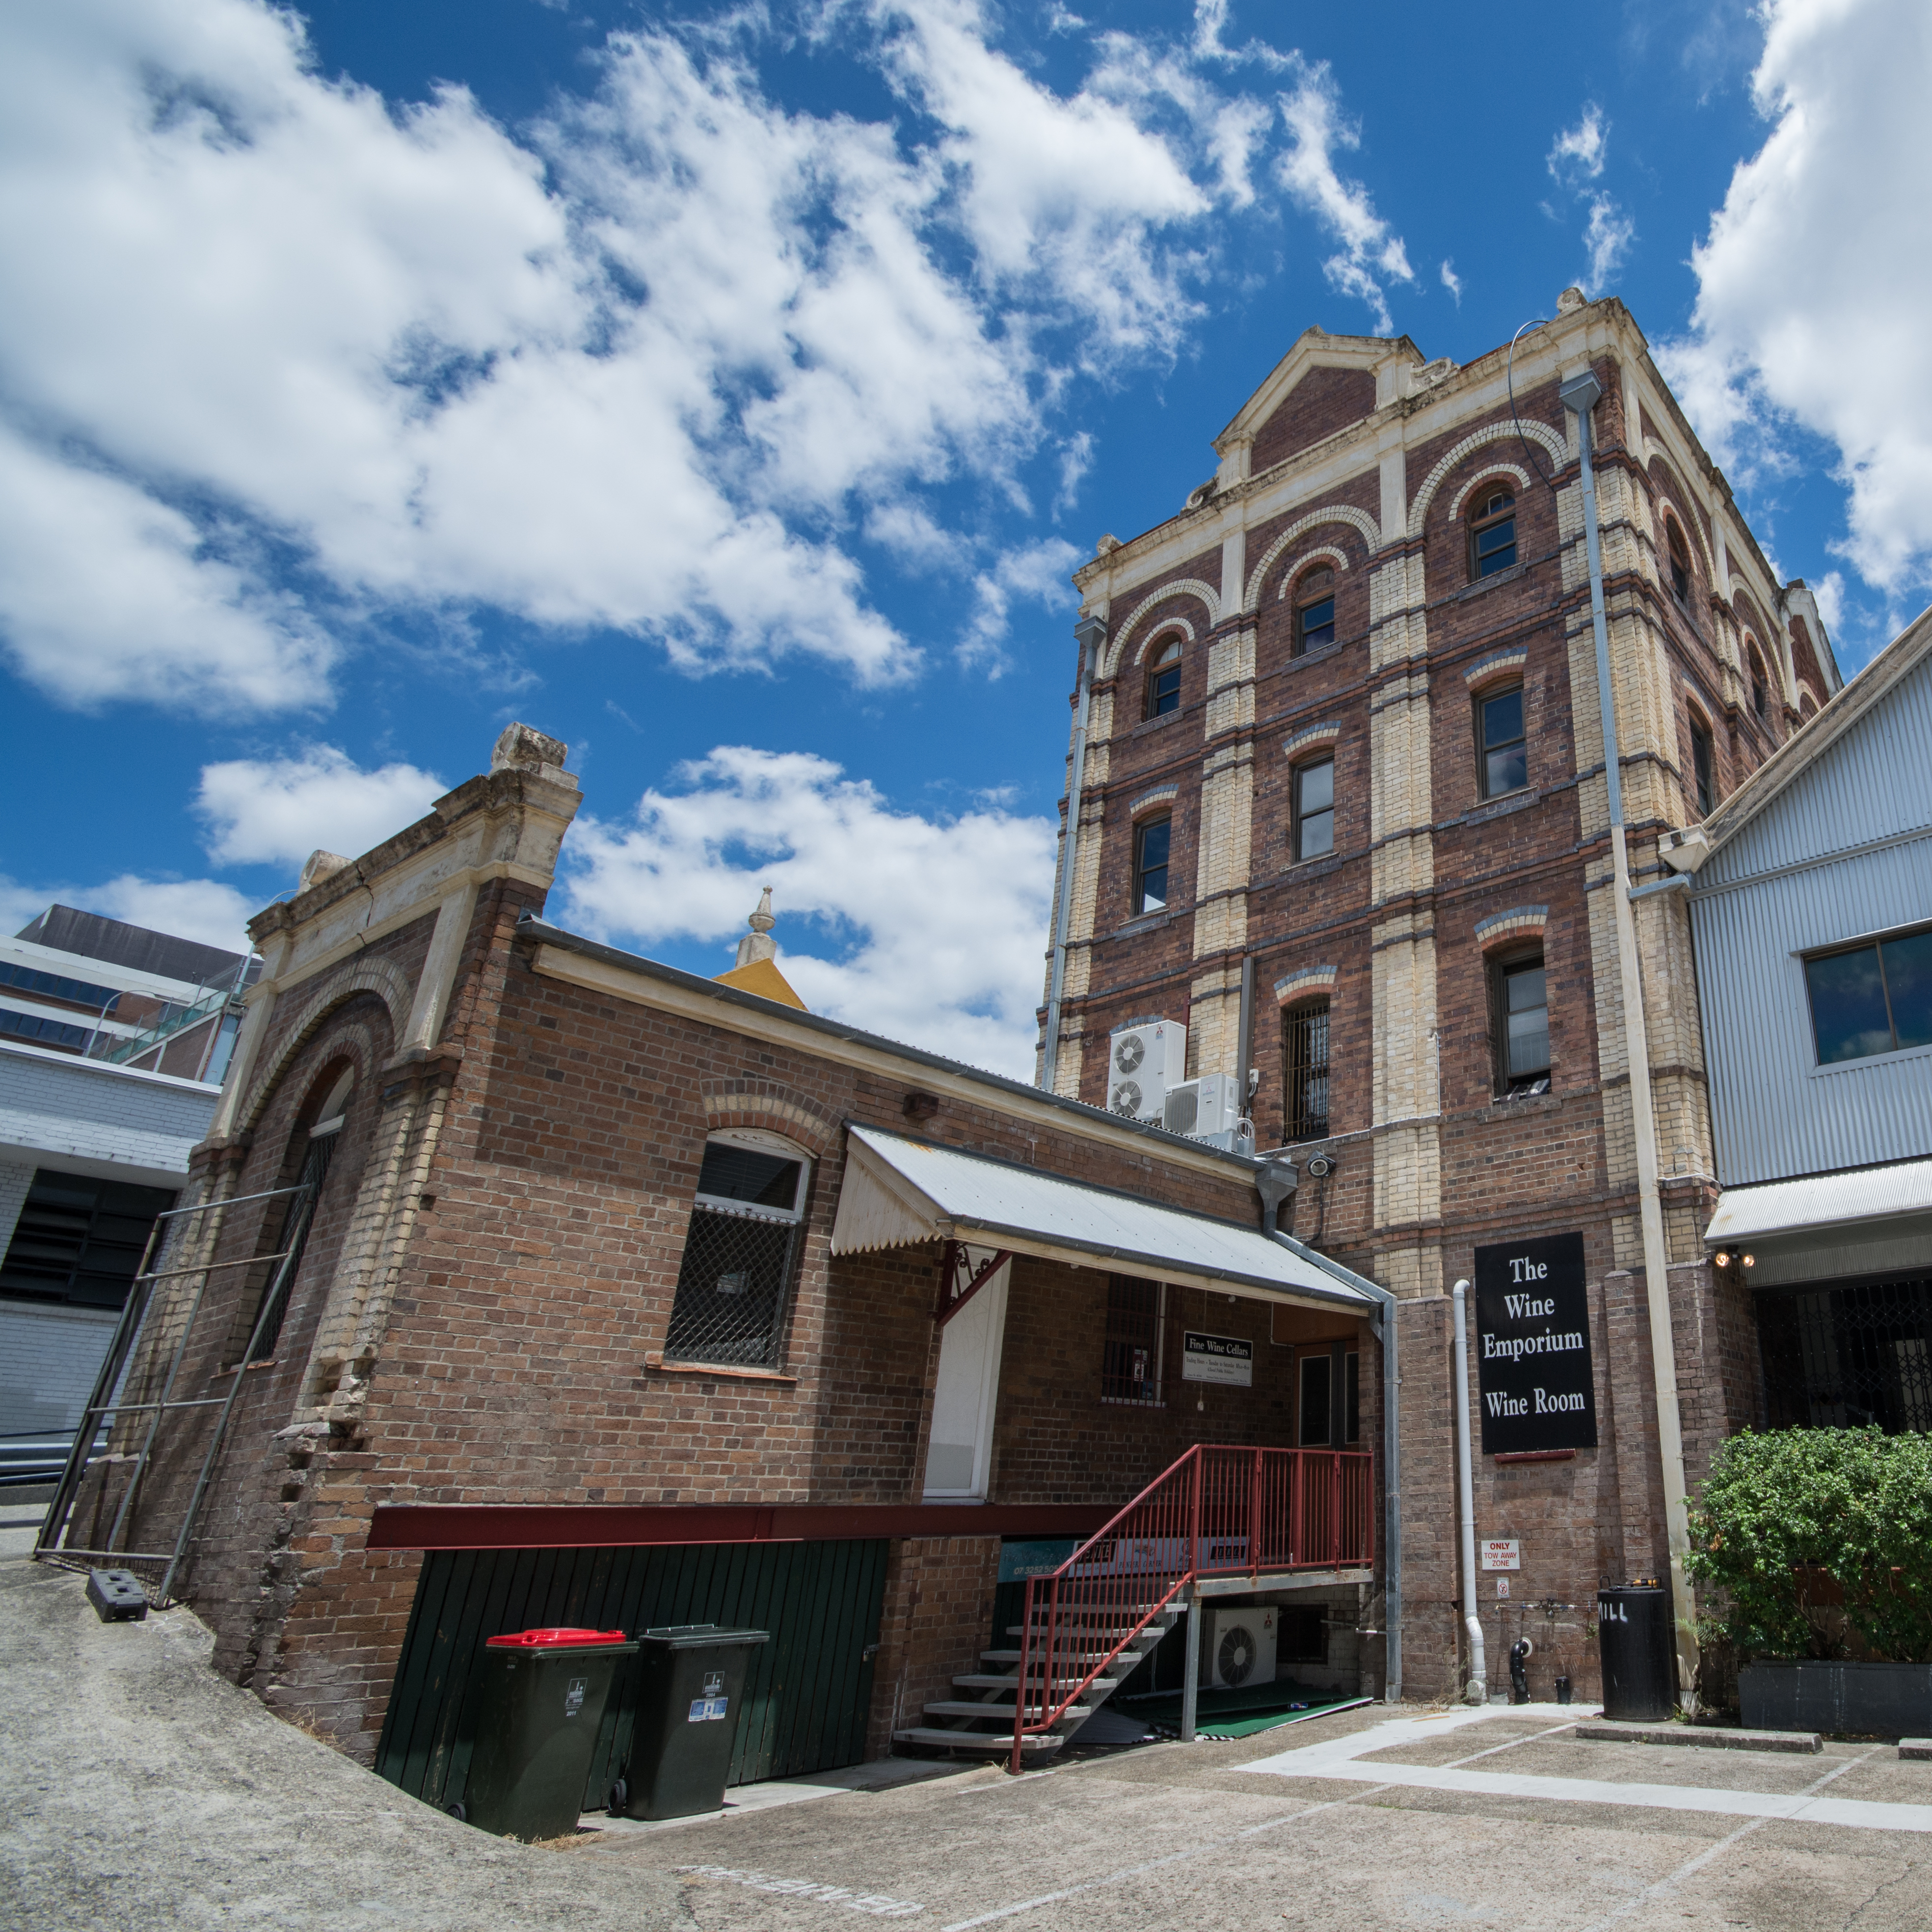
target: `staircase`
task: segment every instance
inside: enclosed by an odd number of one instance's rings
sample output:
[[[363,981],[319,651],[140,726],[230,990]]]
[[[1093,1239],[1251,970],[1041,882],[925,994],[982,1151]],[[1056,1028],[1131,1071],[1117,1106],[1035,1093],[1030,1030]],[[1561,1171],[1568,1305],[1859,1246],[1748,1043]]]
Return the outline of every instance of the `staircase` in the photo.
[[[953,1677],[954,1696],[925,1705],[926,1723],[894,1732],[897,1745],[1007,1757],[1012,1770],[1054,1754],[1121,1684],[1203,1592],[1258,1590],[1307,1580],[1307,1572],[1364,1571],[1373,1564],[1373,1461],[1367,1452],[1194,1446],[1049,1576],[1029,1580],[1023,1620],[1005,1632],[1018,1646],[982,1651],[978,1669]]]

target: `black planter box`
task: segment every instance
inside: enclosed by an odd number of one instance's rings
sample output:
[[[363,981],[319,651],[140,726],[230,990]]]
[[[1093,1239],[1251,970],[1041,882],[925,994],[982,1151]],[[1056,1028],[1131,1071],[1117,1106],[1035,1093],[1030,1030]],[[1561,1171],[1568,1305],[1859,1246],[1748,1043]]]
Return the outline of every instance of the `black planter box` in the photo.
[[[1932,1664],[1808,1661],[1752,1664],[1741,1668],[1738,1676],[1742,1722],[1747,1729],[1813,1731],[1829,1734],[1895,1737],[1932,1735]]]

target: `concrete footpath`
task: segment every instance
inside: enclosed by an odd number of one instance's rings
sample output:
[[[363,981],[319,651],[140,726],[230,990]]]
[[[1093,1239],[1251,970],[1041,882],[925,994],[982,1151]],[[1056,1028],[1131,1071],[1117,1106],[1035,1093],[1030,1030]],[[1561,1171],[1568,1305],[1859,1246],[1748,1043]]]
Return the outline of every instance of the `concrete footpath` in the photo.
[[[257,1928],[334,1932],[398,1926],[419,1932],[494,1932],[567,1927],[574,1932],[628,1932],[688,1925],[677,1877],[641,1866],[620,1873],[578,1857],[499,1842],[410,1798],[277,1718],[208,1668],[210,1634],[188,1611],[176,1610],[137,1624],[102,1625],[85,1600],[82,1579],[28,1562],[31,1538],[0,1502],[0,1925],[10,1929]]]
[[[1094,1755],[1012,1779],[986,1766],[894,1766],[736,1793],[728,1814],[648,1827],[591,1820],[566,1850],[516,1846],[489,1838],[408,1798],[273,1716],[207,1669],[208,1636],[185,1611],[104,1627],[85,1605],[81,1580],[31,1566],[0,1511],[0,1926],[317,1928],[698,1928],[700,1932],[818,1932],[871,1918],[913,1920],[940,1932],[1287,1928],[1405,1932],[1472,1925],[1514,1932],[1666,1932],[1739,1926],[1758,1932],[1916,1932],[1932,1923],[1932,1764],[1901,1761],[1894,1747],[1826,1741],[1818,1754],[1767,1754],[1578,1736],[1583,1708],[1356,1709],[1226,1744],[1164,1744]]]

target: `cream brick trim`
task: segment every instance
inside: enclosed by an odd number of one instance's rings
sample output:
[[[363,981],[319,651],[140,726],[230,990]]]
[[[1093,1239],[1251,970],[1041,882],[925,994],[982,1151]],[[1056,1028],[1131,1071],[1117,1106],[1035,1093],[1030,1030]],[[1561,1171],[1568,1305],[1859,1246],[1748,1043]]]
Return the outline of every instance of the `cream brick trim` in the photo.
[[[1304,571],[1318,560],[1330,561],[1341,571],[1351,568],[1345,553],[1333,545],[1317,546],[1292,560],[1283,570],[1277,596],[1278,601],[1286,597],[1289,588]]]
[[[1510,669],[1522,669],[1526,665],[1527,647],[1518,647],[1493,652],[1478,660],[1464,671],[1465,683],[1472,688],[1498,673]]]
[[[1106,679],[1116,674],[1126,644],[1144,615],[1163,602],[1180,595],[1194,596],[1205,605],[1210,625],[1220,620],[1220,599],[1218,590],[1199,579],[1184,578],[1162,585],[1140,601],[1108,644],[1100,675]]]
[[[333,1010],[362,992],[373,993],[386,1004],[392,1021],[392,1051],[403,1040],[415,990],[409,978],[391,962],[363,956],[352,967],[339,968],[313,989],[270,1064],[254,1076],[245,1105],[238,1111],[236,1132],[252,1131],[291,1062],[304,1049]]]
[[[1505,939],[1528,933],[1543,934],[1546,926],[1548,906],[1527,905],[1510,909],[1478,922],[1473,931],[1480,948],[1486,950]]]
[[[1308,727],[1283,742],[1281,748],[1283,753],[1291,757],[1306,747],[1321,742],[1333,743],[1338,739],[1342,727],[1339,722],[1330,722]]]
[[[1178,784],[1170,784],[1142,794],[1133,800],[1128,807],[1130,819],[1136,818],[1144,811],[1155,806],[1172,801],[1178,797]]]
[[[1515,438],[1519,430],[1516,422],[1510,422],[1488,424],[1461,440],[1437,462],[1412,504],[1406,533],[1412,539],[1423,535],[1430,507],[1441,484],[1454,469],[1473,452],[1490,442]],[[1528,440],[1541,444],[1559,467],[1568,461],[1569,452],[1563,439],[1546,425],[1529,419],[1520,423],[1521,433]]]
[[[1333,964],[1314,966],[1300,969],[1274,982],[1274,991],[1278,1004],[1283,1005],[1313,992],[1332,991],[1336,980],[1339,969]]]
[[[1176,631],[1184,634],[1186,641],[1190,644],[1196,641],[1196,634],[1193,626],[1184,617],[1174,616],[1151,626],[1134,652],[1133,662],[1136,664],[1142,663],[1154,644]]]
[[[824,1159],[836,1144],[839,1121],[808,1097],[779,1084],[742,1078],[736,1080],[714,1079],[700,1082],[700,1092],[705,1108],[708,1132],[731,1126],[763,1124],[796,1140],[817,1158]]]
[[[1483,470],[1463,485],[1451,502],[1448,514],[1450,521],[1458,520],[1463,505],[1472,491],[1482,484],[1505,475],[1514,481],[1520,491],[1528,491],[1532,481],[1526,471],[1514,464],[1500,463]]]
[[[1714,555],[1704,536],[1701,520],[1690,512],[1695,502],[1683,479],[1683,470],[1664,446],[1653,437],[1646,436],[1643,447],[1646,471],[1654,461],[1663,464],[1671,487],[1662,492],[1665,504],[1688,531],[1705,562],[1707,584],[1718,588],[1718,580]]]
[[[1243,602],[1243,611],[1250,614],[1258,611],[1262,586],[1268,572],[1282,554],[1306,533],[1326,524],[1342,523],[1354,527],[1361,535],[1371,553],[1382,547],[1382,535],[1378,521],[1368,512],[1347,506],[1330,504],[1301,518],[1276,538],[1250,576]]]

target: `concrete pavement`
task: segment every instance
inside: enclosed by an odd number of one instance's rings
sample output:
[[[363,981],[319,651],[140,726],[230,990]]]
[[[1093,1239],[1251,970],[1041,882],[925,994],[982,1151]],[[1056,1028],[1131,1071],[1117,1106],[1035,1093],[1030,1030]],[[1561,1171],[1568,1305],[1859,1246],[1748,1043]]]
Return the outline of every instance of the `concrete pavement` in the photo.
[[[0,1924],[76,1926],[498,1928],[694,1927],[700,1932],[808,1932],[889,1918],[949,1932],[1305,1927],[1386,1932],[1484,1925],[1520,1932],[1648,1932],[1736,1926],[1763,1932],[1913,1932],[1932,1922],[1932,1764],[1902,1762],[1892,1748],[1827,1743],[1820,1754],[1779,1755],[1578,1738],[1576,1709],[1352,1711],[1231,1743],[1154,1745],[1010,1778],[989,1766],[894,1768],[750,1790],[730,1814],[677,1824],[586,1831],[568,1851],[519,1847],[485,1838],[406,1798],[276,1718],[206,1669],[207,1635],[184,1611],[105,1627],[86,1608],[80,1580],[0,1558]]]

